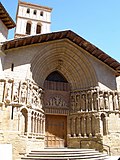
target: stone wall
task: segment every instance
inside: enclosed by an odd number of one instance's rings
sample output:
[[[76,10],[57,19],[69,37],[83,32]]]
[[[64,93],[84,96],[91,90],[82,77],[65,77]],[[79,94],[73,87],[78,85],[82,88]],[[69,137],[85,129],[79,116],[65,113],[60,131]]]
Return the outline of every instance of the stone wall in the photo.
[[[85,138],[75,137],[74,138],[72,137],[70,138],[68,138],[68,148],[80,148],[84,149],[82,148],[87,149],[95,149],[101,152],[103,152],[103,143],[100,137],[96,137],[92,138],[94,137],[89,138]],[[108,149],[107,147],[105,153],[106,152],[108,155],[109,151],[107,149]]]
[[[43,149],[44,147],[44,138],[37,139],[35,138],[29,138],[23,135],[23,136],[19,133],[21,132],[7,131],[2,131],[1,129],[0,134],[0,144],[12,144],[12,150],[13,160],[19,159],[21,157],[25,155],[25,154],[30,152],[31,150],[36,149],[36,150]]]
[[[42,109],[41,96],[41,88],[40,88],[34,83],[30,81],[21,81],[17,82],[13,79],[1,79],[0,82],[0,134],[0,143],[5,144],[12,144],[13,152],[13,160],[15,160],[21,155],[23,155],[33,149],[39,149],[44,148],[45,128],[45,119],[44,112]]]
[[[118,155],[120,154],[119,145],[119,140],[120,134],[119,129],[120,131],[120,117],[119,113],[120,109],[120,93],[116,91],[102,91],[97,88],[92,90],[87,90],[77,91],[71,92],[71,107],[70,114],[68,120],[68,146],[71,147],[90,148],[94,148],[100,151],[104,151],[113,155]]]
[[[37,83],[42,87],[43,87],[44,81],[49,74],[56,68],[60,73],[62,73],[71,85],[71,89],[75,90],[79,89],[83,89],[93,87],[99,86],[102,90],[115,90],[117,89],[116,84],[116,78],[114,72],[111,68],[107,66],[96,58],[92,56],[79,47],[76,47],[76,45],[68,40],[58,40],[60,41],[51,42],[47,42],[43,44],[42,43],[40,44],[28,46],[10,50],[6,52],[6,54],[4,66],[4,71],[6,76],[13,76],[19,79],[34,79],[36,83]],[[12,75],[11,68],[12,62],[14,65],[14,70]]]

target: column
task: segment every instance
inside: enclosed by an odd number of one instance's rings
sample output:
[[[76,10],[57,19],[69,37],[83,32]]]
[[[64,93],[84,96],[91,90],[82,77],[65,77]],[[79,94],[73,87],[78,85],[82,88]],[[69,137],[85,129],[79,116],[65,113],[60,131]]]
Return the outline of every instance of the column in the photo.
[[[93,100],[93,94],[94,94],[92,90],[91,92],[91,111],[94,111],[94,107]]]
[[[78,136],[81,137],[81,117],[79,115],[78,120]]]
[[[78,117],[76,117],[75,120],[75,136],[78,136]]]
[[[31,113],[31,133],[33,133],[33,115]]]
[[[98,111],[100,110],[100,106],[99,103],[100,105],[99,98],[99,90],[97,88],[97,103]]]
[[[116,110],[119,110],[118,99],[118,94],[116,90],[115,95],[115,100]]]
[[[36,113],[35,120],[35,133],[37,133],[37,115]]]
[[[34,127],[33,133],[35,133],[36,124],[35,120],[36,122],[36,115],[34,113],[33,120],[33,129]]]
[[[72,121],[73,119],[72,124],[73,136],[74,138],[76,136],[75,131],[75,117],[73,117]]]
[[[118,100],[119,112],[120,110],[120,92],[118,92]]]
[[[40,119],[40,134],[42,134],[42,116]]]
[[[43,131],[43,135],[45,135],[45,118],[43,118],[43,127],[42,125]]]
[[[91,116],[89,114],[87,117],[86,123],[87,121],[86,125],[87,123],[87,129],[86,127],[87,131],[87,136],[92,137],[91,124]]]
[[[94,113],[91,117],[91,130],[92,136],[95,136],[95,124],[96,126],[95,120],[95,116]]]
[[[37,133],[39,133],[39,115],[37,115]]]
[[[85,111],[88,112],[88,101],[87,90],[85,96],[85,102],[86,100],[85,104],[86,106],[85,107]]]
[[[23,113],[19,112],[18,117],[18,131],[21,131],[21,118],[22,114]]]
[[[100,136],[101,132],[101,128],[102,129],[100,125],[100,120],[101,122],[100,118],[101,119],[99,114],[95,116],[96,123],[95,127],[96,125],[95,130],[95,134],[96,136]]]
[[[31,133],[31,112],[29,110],[28,115],[28,122],[26,123],[28,123],[27,127],[28,127],[27,131],[29,132],[27,133]]]
[[[86,123],[86,115],[83,115],[83,120],[84,126],[83,124],[84,130],[84,137],[86,137],[86,126],[87,128]]]
[[[71,137],[71,128],[72,122],[71,124],[71,119],[70,116],[67,120],[68,124],[67,122],[67,131],[68,135],[66,136]]]
[[[40,133],[40,116],[39,114],[38,121],[38,133]]]
[[[35,116],[33,112],[33,134],[35,131]]]
[[[81,133],[84,138],[86,135],[86,119],[85,115],[81,115],[83,116],[80,118],[82,118],[81,125],[81,130],[82,132]]]

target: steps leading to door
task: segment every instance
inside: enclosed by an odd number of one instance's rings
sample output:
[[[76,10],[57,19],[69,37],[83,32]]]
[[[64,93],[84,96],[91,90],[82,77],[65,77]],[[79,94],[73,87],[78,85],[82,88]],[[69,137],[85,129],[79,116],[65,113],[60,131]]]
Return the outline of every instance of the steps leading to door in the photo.
[[[99,153],[101,152],[96,151],[93,149],[43,149],[45,150],[36,151],[38,150],[32,151],[24,157],[20,158],[23,160],[90,160],[88,159],[95,160],[107,160],[108,158],[109,157],[105,154]]]

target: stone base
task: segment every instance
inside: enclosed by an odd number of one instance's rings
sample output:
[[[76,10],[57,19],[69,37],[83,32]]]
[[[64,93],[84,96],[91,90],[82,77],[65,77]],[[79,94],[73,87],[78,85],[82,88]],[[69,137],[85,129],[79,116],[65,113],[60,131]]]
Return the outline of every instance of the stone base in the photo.
[[[2,134],[0,134],[0,143],[3,144],[11,144],[12,146],[12,150],[13,160],[20,159],[18,158],[26,154],[27,152],[28,154],[31,150],[44,148],[44,139],[43,137],[38,139],[34,138],[27,138],[29,137],[22,135],[24,136],[20,135],[20,133],[18,132],[2,132]]]
[[[87,138],[73,137],[69,137],[68,140],[68,147],[71,148],[80,148],[84,149],[82,148],[87,149],[94,149],[99,151],[103,151],[103,148],[101,139],[96,137]]]

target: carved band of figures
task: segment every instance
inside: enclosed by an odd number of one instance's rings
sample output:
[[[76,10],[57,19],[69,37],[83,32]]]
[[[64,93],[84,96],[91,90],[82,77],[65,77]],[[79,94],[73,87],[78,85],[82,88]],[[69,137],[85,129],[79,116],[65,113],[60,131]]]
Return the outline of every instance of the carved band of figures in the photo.
[[[48,101],[47,99],[46,106],[49,107],[47,106],[52,107],[61,107],[59,108],[63,107],[67,107],[68,106],[64,99],[62,99],[64,98],[59,95],[51,97]]]
[[[75,92],[71,92],[71,98],[70,96],[71,104],[71,112],[83,111],[87,112],[85,111],[98,111],[102,110],[103,112],[103,110],[112,111],[118,110],[119,112],[120,108],[120,93],[116,91],[100,91],[96,89],[97,90],[80,91]]]
[[[2,81],[4,80],[0,80],[0,91],[1,89],[0,100],[1,102],[5,102],[7,104],[11,103],[15,104],[19,104],[31,106],[34,108],[40,108],[38,109],[42,108],[42,90],[41,88],[37,86],[38,85],[29,80],[25,81],[20,81],[8,80]]]

